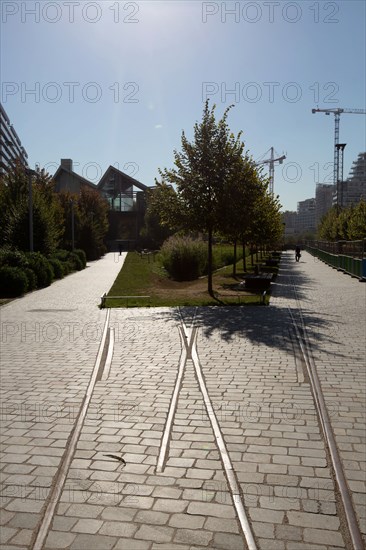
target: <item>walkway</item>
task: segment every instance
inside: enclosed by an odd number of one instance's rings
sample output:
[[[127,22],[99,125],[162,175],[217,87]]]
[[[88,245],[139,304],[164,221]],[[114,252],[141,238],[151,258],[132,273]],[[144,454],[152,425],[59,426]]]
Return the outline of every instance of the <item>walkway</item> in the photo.
[[[307,373],[301,357],[288,308],[292,310],[296,323],[304,320],[358,520],[365,535],[365,319],[364,310],[366,285],[335,271],[304,253],[299,265],[286,253],[270,307],[121,309],[111,311],[108,325],[110,342],[115,343],[110,368],[98,373],[88,408],[64,484],[59,484],[60,466],[65,467],[80,408],[86,399],[107,314],[96,307],[101,294],[110,287],[120,267],[112,254],[79,273],[0,309],[2,334],[2,502],[2,549],[33,548],[39,526],[46,526],[43,548],[114,550],[162,550],[245,549],[245,519],[255,547],[264,550],[321,550],[352,548],[326,445],[322,434]],[[54,498],[55,509],[48,527],[43,514]],[[182,377],[175,406],[171,406],[179,367]]]

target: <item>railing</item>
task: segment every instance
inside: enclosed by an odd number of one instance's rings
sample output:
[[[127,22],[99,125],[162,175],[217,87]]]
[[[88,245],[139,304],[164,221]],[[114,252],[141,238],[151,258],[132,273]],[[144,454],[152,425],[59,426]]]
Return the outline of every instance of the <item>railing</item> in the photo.
[[[106,305],[107,300],[111,300],[115,299],[123,301],[125,301],[126,305],[126,307],[129,307],[129,304],[131,300],[136,303],[138,301],[142,299],[148,300],[147,301],[149,307],[150,305],[150,296],[139,295],[137,296],[125,296],[127,295],[119,296],[108,296],[105,292],[101,297],[101,301],[100,308],[103,309],[107,306]]]
[[[335,242],[319,241],[306,241],[306,250],[310,253],[331,266],[350,275],[358,277],[362,281],[366,281],[366,239],[355,241],[339,241]]]

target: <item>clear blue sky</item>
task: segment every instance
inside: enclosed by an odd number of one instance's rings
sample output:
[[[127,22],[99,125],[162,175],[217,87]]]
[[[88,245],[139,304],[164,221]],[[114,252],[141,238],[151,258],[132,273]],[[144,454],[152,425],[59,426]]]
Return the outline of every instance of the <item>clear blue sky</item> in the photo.
[[[316,182],[332,182],[334,115],[311,114],[311,108],[365,108],[365,4],[362,0],[332,1],[207,2],[179,0],[121,2],[105,0],[96,2],[79,0],[52,2],[2,2],[1,73],[1,101],[28,153],[31,168],[36,162],[54,172],[61,158],[73,158],[75,171],[96,182],[111,163],[148,185],[153,185],[159,168],[172,167],[174,147],[179,149],[182,129],[191,137],[194,123],[200,120],[205,98],[210,97],[220,117],[227,105],[235,104],[229,116],[229,125],[234,132],[243,131],[243,140],[254,159],[260,159],[272,145],[278,153],[288,155],[285,163],[275,168],[275,187],[284,209],[296,210],[297,201],[314,196]],[[365,115],[344,114],[341,118],[340,141],[345,143],[345,176],[359,152],[365,151]]]

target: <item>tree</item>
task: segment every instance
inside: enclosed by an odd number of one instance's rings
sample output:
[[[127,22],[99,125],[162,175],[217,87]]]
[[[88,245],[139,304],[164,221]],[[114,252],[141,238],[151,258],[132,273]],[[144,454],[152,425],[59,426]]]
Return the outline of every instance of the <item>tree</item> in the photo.
[[[355,206],[354,206],[351,212],[348,224],[348,238],[352,240],[361,239],[366,239],[366,201],[362,200]]]
[[[266,186],[257,170],[254,162],[249,156],[248,151],[244,157],[237,158],[237,165],[232,165],[230,178],[224,193],[224,203],[222,211],[221,224],[221,232],[234,243],[234,252],[233,275],[236,276],[236,258],[237,242],[241,243],[243,247],[243,269],[246,270],[245,247],[249,237],[251,225],[253,221],[253,213],[256,203],[265,190]]]
[[[0,186],[0,206],[2,214],[0,225],[0,246],[8,245],[20,250],[29,250],[29,181],[25,168],[18,162],[12,170],[1,179]],[[63,234],[63,214],[56,197],[52,177],[43,170],[37,169],[36,174],[32,179],[33,211],[33,235],[34,251],[38,251],[46,255],[51,254],[57,247]]]
[[[83,187],[79,195],[77,204],[79,215],[79,230],[77,242],[77,246],[85,251],[88,260],[98,260],[105,250],[104,239],[108,230],[108,204],[106,200],[101,197],[97,191]]]
[[[156,186],[147,192],[147,207],[144,220],[145,224],[142,233],[142,237],[150,240],[154,246],[160,247],[166,239],[181,228],[183,221],[179,221],[180,213],[181,209],[179,207],[177,194],[174,190],[172,186],[162,183],[156,182]]]
[[[78,195],[67,191],[63,191],[57,194],[57,199],[63,212],[64,222],[64,231],[60,245],[61,249],[72,250],[73,237],[72,232],[74,232],[74,245],[78,247],[80,227],[80,213],[78,203]]]
[[[318,234],[319,238],[328,241],[336,241],[342,238],[340,231],[339,224],[339,220],[340,208],[338,205],[334,205],[321,220],[318,229]]]
[[[230,107],[224,112],[222,119],[217,122],[215,116],[215,105],[210,110],[207,100],[203,112],[202,122],[194,124],[194,141],[189,142],[183,130],[181,140],[182,152],[174,151],[174,160],[175,168],[170,170],[166,169],[160,172],[164,183],[169,183],[175,185],[177,190],[177,201],[182,221],[187,229],[206,233],[208,240],[208,293],[213,296],[213,259],[212,255],[213,235],[220,227],[222,212],[224,191],[232,176],[233,166],[237,166],[243,150],[243,145],[240,140],[240,134],[236,137],[230,133],[227,123],[227,118]]]

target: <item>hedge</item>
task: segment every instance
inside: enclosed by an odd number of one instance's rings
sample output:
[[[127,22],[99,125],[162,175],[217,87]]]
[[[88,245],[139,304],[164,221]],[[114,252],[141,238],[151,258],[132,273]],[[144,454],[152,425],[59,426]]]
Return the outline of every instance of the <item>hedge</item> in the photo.
[[[27,252],[26,255],[30,268],[34,271],[37,279],[37,288],[43,288],[48,286],[51,284],[54,277],[53,269],[48,261],[41,253],[37,252]]]
[[[20,267],[4,266],[0,268],[0,279],[1,297],[15,297],[20,296],[27,292],[28,288],[28,280],[26,275]]]

